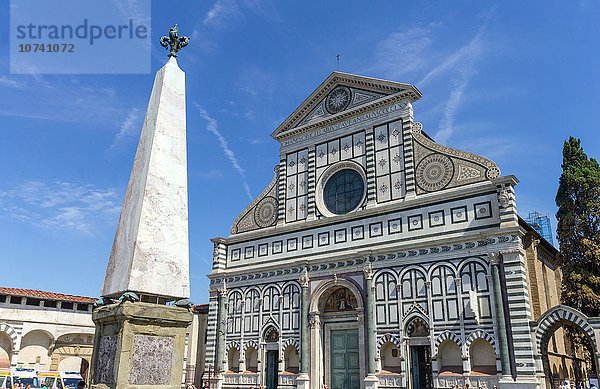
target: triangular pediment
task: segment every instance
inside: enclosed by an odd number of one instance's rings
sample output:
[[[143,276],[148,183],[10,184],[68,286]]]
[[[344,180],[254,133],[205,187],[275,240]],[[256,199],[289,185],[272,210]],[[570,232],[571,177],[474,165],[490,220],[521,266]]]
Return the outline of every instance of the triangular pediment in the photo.
[[[303,128],[312,126],[322,121],[328,121],[338,118],[342,118],[357,112],[358,108],[391,96],[406,95],[406,99],[414,102],[421,97],[420,91],[413,85],[334,71],[273,133],[270,136],[278,139]]]

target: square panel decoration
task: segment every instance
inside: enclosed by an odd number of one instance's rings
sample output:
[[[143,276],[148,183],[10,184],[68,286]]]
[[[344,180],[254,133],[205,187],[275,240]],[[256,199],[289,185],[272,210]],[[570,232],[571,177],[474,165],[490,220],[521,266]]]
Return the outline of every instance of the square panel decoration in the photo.
[[[278,241],[274,241],[272,244],[272,253],[274,254],[278,254],[282,253],[283,243],[284,242],[280,240]]]
[[[107,336],[101,336],[99,340],[95,370],[95,381],[98,383],[102,383],[108,385],[112,385],[114,381],[114,370],[115,358],[117,347],[117,335],[109,335]]]
[[[302,249],[309,249],[313,247],[313,236],[311,235],[307,235],[302,237]]]
[[[323,232],[318,234],[318,246],[324,246],[329,245],[329,232]]]
[[[475,203],[474,205],[474,209],[475,219],[477,220],[490,218],[493,216],[492,213],[491,202],[487,201],[489,202]]]
[[[360,240],[364,239],[364,226],[360,225],[361,226],[355,226],[351,228],[351,238],[354,242],[356,240]]]
[[[378,223],[371,223],[369,226],[369,235],[371,238],[381,236],[383,235],[383,226],[381,222],[376,222]]]
[[[346,229],[340,229],[334,231],[334,242],[335,244],[342,243],[346,242]]]
[[[463,206],[459,207],[451,208],[451,221],[454,225],[456,223],[467,222],[468,220],[467,212],[467,208],[466,206]]]
[[[440,210],[438,211],[429,212],[428,216],[429,220],[429,225],[430,227],[434,227],[443,226],[445,223],[444,215],[444,211]]]
[[[291,239],[287,239],[287,250],[288,252],[292,251],[296,251],[298,247],[298,242],[297,238],[289,238]]]
[[[420,214],[416,215],[408,216],[407,220],[408,224],[408,230],[410,231],[419,230],[423,228],[423,220],[422,214]]]
[[[136,385],[166,385],[170,383],[173,360],[174,339],[172,337],[141,335],[136,334],[133,338],[132,359],[129,383]]]
[[[254,246],[249,246],[251,247],[246,247],[244,250],[244,255],[245,259],[250,259],[254,257]]]
[[[268,255],[268,244],[266,243],[262,244],[259,244],[258,249],[258,256],[260,257]]]
[[[234,261],[240,260],[241,254],[241,249],[233,249],[231,252],[231,260]]]
[[[391,234],[397,234],[402,232],[402,219],[400,218],[396,218],[394,219],[390,219],[388,222],[388,233]]]

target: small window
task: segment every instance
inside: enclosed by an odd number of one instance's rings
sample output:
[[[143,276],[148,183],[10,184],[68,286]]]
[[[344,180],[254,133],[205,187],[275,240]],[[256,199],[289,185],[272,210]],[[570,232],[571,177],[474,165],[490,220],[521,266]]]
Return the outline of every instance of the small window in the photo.
[[[26,303],[26,305],[33,306],[39,306],[41,301],[40,299],[32,298],[27,298]]]
[[[77,304],[77,310],[82,311],[88,311],[88,304]]]
[[[7,296],[5,295],[0,295],[0,303],[5,303],[6,301]]]
[[[10,301],[11,304],[21,304],[21,302],[22,298],[18,296],[11,296]]]
[[[61,308],[71,310],[73,309],[74,305],[72,302],[67,302],[63,301],[61,305]]]
[[[55,308],[56,308],[57,304],[58,303],[54,300],[46,300],[44,303],[44,307]]]

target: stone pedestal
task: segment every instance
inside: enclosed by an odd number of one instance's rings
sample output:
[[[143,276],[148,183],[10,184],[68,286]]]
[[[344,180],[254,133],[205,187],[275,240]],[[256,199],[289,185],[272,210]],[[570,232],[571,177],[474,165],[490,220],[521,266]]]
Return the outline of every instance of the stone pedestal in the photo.
[[[193,315],[189,309],[148,303],[126,301],[122,303],[103,306],[94,311],[92,317],[96,327],[91,367],[91,387],[99,389],[146,388],[144,389],[165,388],[179,389],[182,383],[183,361],[187,326],[192,321]]]
[[[299,389],[309,389],[310,381],[309,375],[304,373],[299,375],[296,380],[296,388]]]
[[[369,374],[368,376],[364,378],[364,388],[367,389],[377,389],[378,387],[379,380],[377,376],[373,374]]]
[[[518,376],[515,381],[511,376],[502,376],[498,383],[498,389],[539,389],[542,387],[540,382],[534,376],[528,377]]]

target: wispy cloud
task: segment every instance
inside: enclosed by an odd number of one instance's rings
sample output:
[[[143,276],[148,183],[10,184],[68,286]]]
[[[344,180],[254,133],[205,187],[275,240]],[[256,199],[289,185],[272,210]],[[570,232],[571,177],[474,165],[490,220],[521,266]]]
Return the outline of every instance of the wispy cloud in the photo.
[[[366,69],[366,73],[380,73],[390,78],[397,79],[403,78],[421,70],[428,65],[431,56],[430,49],[433,41],[431,27],[412,26],[405,31],[394,32],[376,45],[374,59],[372,65]]]
[[[495,12],[496,5],[480,15],[481,24],[472,38],[465,44],[447,55],[443,55],[436,47],[435,31],[440,27],[440,23],[432,23],[426,26],[415,26],[409,27],[405,30],[392,33],[378,44],[375,49],[373,62],[367,71],[378,73],[394,79],[419,80],[416,86],[423,87],[437,79],[444,78],[445,82],[450,83],[450,91],[446,100],[442,105],[438,130],[434,137],[439,143],[447,143],[454,133],[455,121],[457,113],[465,99],[466,92],[473,75],[477,73],[477,65],[486,50],[485,32],[488,24]]]
[[[205,25],[218,28],[222,28],[228,26],[229,23],[237,19],[241,16],[241,12],[239,6],[235,0],[217,0],[211,9],[207,13],[203,21]]]
[[[0,76],[0,86],[8,87],[11,88],[20,89],[24,86],[22,84],[13,79],[11,79],[5,76]]]
[[[119,132],[115,136],[112,143],[107,150],[106,154],[107,158],[117,151],[127,139],[136,134],[138,134],[141,129],[141,111],[137,108],[132,108],[129,112],[126,117],[121,124]]]
[[[92,185],[71,183],[62,181],[48,182],[33,180],[15,186],[10,184],[11,189],[0,191],[0,217],[5,217],[20,221],[40,228],[58,230],[75,230],[92,236],[97,227],[113,222],[120,209],[115,190],[97,188]]]
[[[37,74],[32,75],[10,76],[0,76],[0,116],[22,117],[64,122],[84,122],[89,123],[91,119],[96,125],[99,121],[111,122],[116,115],[122,114],[123,110],[121,100],[114,97],[114,90],[101,86],[96,86],[91,83],[81,84],[78,79],[73,77],[48,77]],[[5,88],[11,88],[10,92],[2,93]]]
[[[209,115],[207,111],[197,103],[195,101],[194,104],[203,119],[207,121],[207,130],[216,136],[219,141],[221,148],[229,160],[232,166],[239,174],[242,178],[242,185],[250,201],[254,199],[251,193],[246,177],[246,173],[239,163],[234,152],[230,148],[227,141],[218,129],[217,121]]]
[[[465,45],[461,47],[428,72],[419,84],[424,85],[443,74],[450,72],[454,72],[454,77],[452,89],[443,109],[443,115],[439,124],[439,131],[433,136],[439,143],[446,143],[452,137],[454,130],[454,125],[456,114],[461,105],[465,91],[471,79],[476,72],[476,64],[484,52],[484,42],[483,37],[488,23],[495,11],[496,5],[482,15],[483,22],[478,29],[474,37]]]

